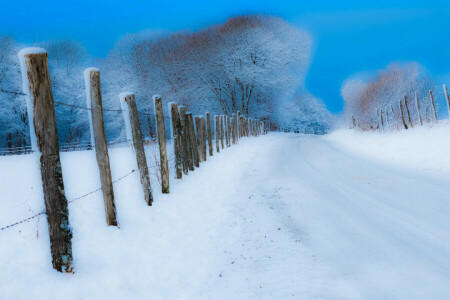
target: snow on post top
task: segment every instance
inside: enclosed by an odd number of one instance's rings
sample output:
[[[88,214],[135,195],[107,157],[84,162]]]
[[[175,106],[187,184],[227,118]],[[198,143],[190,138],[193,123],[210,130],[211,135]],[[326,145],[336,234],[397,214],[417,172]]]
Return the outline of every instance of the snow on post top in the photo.
[[[155,99],[160,98],[162,97],[158,94],[154,94],[156,95],[153,95],[153,101],[155,101]]]
[[[38,54],[47,53],[47,51],[45,49],[37,47],[27,47],[29,48],[24,48],[20,50],[18,54],[19,58],[22,57],[26,56],[24,55],[34,54]]]
[[[91,71],[101,71],[98,68],[94,67],[88,67],[90,68],[86,68],[83,73],[84,75],[85,80],[87,78],[89,78],[89,75]]]
[[[120,98],[122,104],[122,101],[125,101],[125,98],[129,96],[134,95],[134,93],[133,92],[125,91],[127,92],[123,92],[119,94],[119,98]]]

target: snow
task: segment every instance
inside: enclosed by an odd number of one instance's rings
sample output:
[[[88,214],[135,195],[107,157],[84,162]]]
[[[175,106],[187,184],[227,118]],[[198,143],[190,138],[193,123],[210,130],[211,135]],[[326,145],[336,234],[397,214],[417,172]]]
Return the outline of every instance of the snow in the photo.
[[[171,181],[171,194],[161,194],[160,189],[154,188],[154,204],[150,208],[144,203],[137,171],[113,185],[120,229],[105,226],[103,203],[100,192],[69,204],[70,222],[74,232],[73,243],[75,274],[62,274],[52,270],[45,217],[0,232],[0,294],[2,299],[41,298],[96,299],[101,298],[124,299],[313,299],[446,299],[450,293],[450,236],[450,211],[448,183],[450,174],[438,168],[423,170],[422,164],[396,164],[396,150],[418,138],[429,138],[435,143],[429,156],[441,156],[425,163],[429,167],[439,158],[446,166],[446,155],[442,155],[448,140],[442,138],[450,126],[444,124],[434,127],[381,135],[341,131],[325,136],[274,133],[256,138],[241,138],[238,144],[217,153],[181,180]],[[31,155],[0,157],[0,177],[0,227],[43,209],[43,201],[34,190],[40,186],[40,176],[33,171]],[[99,187],[95,156],[90,151],[62,152],[61,158],[67,198],[72,199]],[[109,150],[113,180],[128,173],[135,166],[129,147],[116,147]],[[421,146],[410,148],[410,160],[422,159]],[[384,153],[369,152],[368,148],[387,142]],[[158,185],[152,168],[152,186]]]
[[[450,174],[450,157],[448,154],[450,147],[450,125],[447,120],[439,120],[440,123],[431,127],[430,125],[416,126],[412,129],[387,132],[361,132],[353,130],[338,130],[327,136],[326,139],[341,148],[363,158],[381,163],[387,163],[399,167],[409,168],[413,171],[417,169],[426,171]]]
[[[89,108],[88,112],[88,116],[90,127],[90,133],[91,145],[95,147],[95,141],[94,136],[92,115],[91,106],[91,95],[90,76],[90,72],[93,71],[99,71],[99,69],[97,68],[92,67],[90,68],[86,68],[84,71],[84,76],[86,92],[86,100],[87,108]]]

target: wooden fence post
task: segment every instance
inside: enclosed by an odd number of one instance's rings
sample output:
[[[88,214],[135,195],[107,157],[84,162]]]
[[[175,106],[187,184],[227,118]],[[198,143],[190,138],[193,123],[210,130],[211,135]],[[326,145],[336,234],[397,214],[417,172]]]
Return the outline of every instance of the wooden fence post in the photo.
[[[447,108],[448,108],[449,120],[450,118],[450,99],[449,94],[447,88],[445,84],[443,84],[444,94],[446,98]]]
[[[418,92],[415,92],[416,105],[418,113],[420,124],[422,127],[423,123],[423,122],[420,109],[420,105],[419,101]]]
[[[230,120],[229,116],[225,116],[225,118],[226,124],[225,122],[226,130],[226,146],[229,147],[230,147]]]
[[[241,112],[239,111],[237,111],[237,116],[235,117],[237,117],[236,121],[237,125],[236,123],[237,131],[237,140],[238,142],[241,137],[240,126],[241,128]]]
[[[169,183],[169,173],[167,153],[166,140],[166,133],[164,116],[162,104],[162,98],[158,95],[154,95],[153,97],[156,119],[157,130],[159,146],[160,158],[160,167],[162,187],[162,192],[167,194],[170,192]]]
[[[433,110],[436,123],[438,123],[437,113],[436,110],[435,103],[433,95],[432,90],[429,90],[429,92],[431,100]]]
[[[408,127],[405,121],[403,110],[402,103],[401,99],[399,103],[401,113],[402,121],[405,128],[406,129],[408,129]]]
[[[119,97],[123,113],[127,134],[127,139],[131,141],[136,158],[137,165],[140,175],[140,180],[143,190],[146,203],[150,206],[152,205],[153,199],[149,173],[143,142],[142,132],[139,121],[139,117],[135,97],[133,93],[126,92],[120,94]]]
[[[72,258],[72,232],[69,222],[68,204],[65,194],[59,151],[59,146],[53,98],[49,72],[47,52],[43,49],[35,48],[25,48],[18,53],[19,58],[22,69],[23,91],[26,95],[26,101],[29,120],[31,143],[32,149],[37,153],[35,158],[39,160],[46,211],[49,229],[50,244],[53,268],[61,272],[73,272]]]
[[[190,147],[189,131],[186,120],[186,107],[184,106],[179,106],[179,110],[181,126],[182,133],[181,134],[182,153],[183,167],[183,171],[185,175],[187,175],[189,170],[189,169],[193,170],[192,154],[189,147]]]
[[[207,132],[208,144],[209,152],[209,156],[213,156],[213,149],[212,136],[211,121],[210,114],[208,111],[206,114],[206,120]]]
[[[220,116],[216,115],[215,118],[215,136],[216,150],[219,154],[220,150],[219,140],[220,136]]]
[[[221,144],[221,148],[224,149],[224,117],[222,114],[220,117],[220,134]]]
[[[108,226],[117,226],[116,213],[112,180],[109,157],[107,146],[103,115],[100,74],[99,70],[95,68],[87,68],[84,72],[85,85],[86,89],[87,107],[90,108],[89,112],[90,118],[91,135],[91,140],[94,140],[93,146],[95,146],[96,157],[100,178],[105,210],[106,220]]]
[[[193,159],[194,166],[198,168],[199,166],[198,146],[197,143],[196,134],[194,126],[194,122],[193,118],[192,113],[188,112],[186,112],[186,119],[188,123],[187,125],[189,130],[190,144],[190,149]]]
[[[407,97],[406,94],[404,98],[405,106],[407,112],[409,123],[411,128],[413,128],[413,126],[409,110],[407,101]]]
[[[232,144],[236,144],[237,139],[236,134],[235,126],[236,118],[236,114],[232,114],[231,123],[232,142]]]
[[[182,169],[183,165],[182,158],[181,135],[181,124],[179,115],[178,110],[178,104],[171,102],[173,103],[169,103],[169,108],[171,115],[172,126],[172,130],[174,142],[175,165],[175,179],[182,179]]]
[[[196,116],[195,119],[195,123],[197,139],[197,149],[199,160],[199,162],[201,162],[205,161],[205,157],[203,155],[203,141],[204,141],[203,137],[204,135],[202,123],[203,118],[199,116]]]
[[[205,117],[202,116],[200,125],[201,123],[203,133],[202,138],[202,154],[205,162],[207,160],[207,156],[206,145],[207,135],[206,126]]]

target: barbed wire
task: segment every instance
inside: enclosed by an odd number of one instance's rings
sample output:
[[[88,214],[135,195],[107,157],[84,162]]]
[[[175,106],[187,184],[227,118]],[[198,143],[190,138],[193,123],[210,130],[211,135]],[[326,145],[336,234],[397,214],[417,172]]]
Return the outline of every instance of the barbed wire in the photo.
[[[3,90],[5,89],[0,89],[0,92],[6,93],[13,94],[17,96],[17,95],[21,95],[26,96],[26,94],[22,92],[13,91]]]
[[[23,223],[33,219],[37,217],[46,213],[45,209],[40,212],[36,214],[16,222],[6,226],[0,228],[0,231],[3,231],[7,229]],[[68,203],[71,203],[75,201],[79,200],[97,192],[101,190],[101,187],[97,189],[82,195],[73,199],[69,200],[68,199]],[[120,177],[113,181],[112,182],[113,184],[117,182],[122,180],[130,175],[136,171],[133,169],[128,173]]]

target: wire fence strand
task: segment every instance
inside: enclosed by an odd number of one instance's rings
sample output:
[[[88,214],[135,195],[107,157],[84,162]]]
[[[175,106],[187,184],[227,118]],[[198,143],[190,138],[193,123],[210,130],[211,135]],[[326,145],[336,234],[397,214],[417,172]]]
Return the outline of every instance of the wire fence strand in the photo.
[[[23,223],[31,220],[37,217],[46,213],[45,209],[40,212],[36,214],[6,226],[0,228],[0,231],[3,231],[7,229]],[[95,193],[101,190],[101,187],[97,189],[67,201],[69,202],[67,203],[71,203],[75,201],[79,200]],[[130,175],[136,171],[134,169],[132,170],[126,174],[116,179],[112,182],[113,184],[117,182],[122,180]]]

